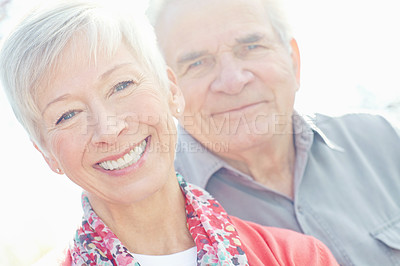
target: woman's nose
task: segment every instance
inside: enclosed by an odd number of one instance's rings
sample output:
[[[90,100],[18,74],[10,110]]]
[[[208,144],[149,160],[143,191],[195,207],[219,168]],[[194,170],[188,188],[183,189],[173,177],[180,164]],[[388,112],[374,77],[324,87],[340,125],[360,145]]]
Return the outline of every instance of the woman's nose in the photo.
[[[124,134],[124,132],[128,130],[128,125],[124,115],[120,115],[114,111],[110,111],[103,109],[94,117],[93,126],[93,133],[92,140],[93,144],[115,144],[120,136]]]

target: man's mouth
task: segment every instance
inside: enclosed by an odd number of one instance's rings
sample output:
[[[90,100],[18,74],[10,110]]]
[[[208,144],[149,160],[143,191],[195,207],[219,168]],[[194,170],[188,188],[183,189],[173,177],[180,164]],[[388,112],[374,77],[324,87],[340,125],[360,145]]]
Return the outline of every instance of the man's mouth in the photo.
[[[111,160],[105,161],[98,163],[99,166],[104,169],[110,171],[116,170],[120,170],[128,167],[137,162],[142,156],[146,148],[148,142],[146,137],[139,145],[138,145],[133,148],[125,154],[116,160]]]
[[[265,101],[260,101],[262,102],[257,102],[240,106],[238,107],[228,108],[225,110],[213,113],[212,116],[224,115],[233,113],[237,112],[241,112],[247,109],[249,109],[257,106],[263,103],[265,103]]]

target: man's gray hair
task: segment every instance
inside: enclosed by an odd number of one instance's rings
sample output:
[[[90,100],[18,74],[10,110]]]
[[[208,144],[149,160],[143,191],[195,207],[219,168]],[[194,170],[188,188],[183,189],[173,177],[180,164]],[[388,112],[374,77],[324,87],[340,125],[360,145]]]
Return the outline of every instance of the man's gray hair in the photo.
[[[286,15],[284,11],[284,6],[281,0],[258,0],[264,7],[266,13],[270,21],[273,28],[280,38],[285,47],[291,52],[290,42],[293,37],[291,28],[288,22]],[[150,0],[148,9],[147,10],[147,14],[151,23],[155,28],[157,24],[160,17],[167,7],[169,5],[175,2],[184,1],[203,1],[201,0]]]
[[[131,6],[127,7],[113,3],[116,8],[112,8],[92,1],[72,0],[54,3],[31,11],[13,31],[5,41],[0,52],[0,78],[10,103],[17,118],[34,142],[39,145],[43,144],[41,132],[41,114],[37,105],[38,89],[47,85],[51,76],[57,74],[57,64],[64,49],[75,37],[87,42],[89,47],[88,56],[95,61],[96,55],[100,51],[111,57],[123,41],[128,46],[135,57],[141,64],[153,74],[156,81],[163,89],[167,90],[168,82],[165,62],[157,47],[156,40],[153,30],[142,12],[135,12]]]

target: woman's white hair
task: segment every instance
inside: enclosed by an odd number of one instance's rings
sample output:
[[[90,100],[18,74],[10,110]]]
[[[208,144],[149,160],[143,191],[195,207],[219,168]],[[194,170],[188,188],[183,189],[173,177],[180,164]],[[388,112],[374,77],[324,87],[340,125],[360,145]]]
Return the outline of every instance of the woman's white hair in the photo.
[[[38,90],[41,86],[45,86],[57,68],[58,60],[67,44],[76,37],[88,42],[88,57],[95,59],[99,51],[105,52],[108,56],[112,56],[123,41],[128,46],[138,62],[151,72],[159,85],[167,91],[168,81],[165,63],[157,47],[155,35],[143,12],[135,12],[133,5],[125,6],[121,3],[116,4],[113,0],[114,9],[109,5],[102,4],[92,1],[72,0],[54,3],[31,11],[20,23],[6,39],[0,52],[0,78],[16,117],[26,130],[33,141],[40,146],[44,144],[41,133],[41,114],[37,105]]]
[[[266,13],[271,23],[273,28],[280,38],[284,46],[291,52],[290,42],[293,37],[291,28],[288,22],[286,15],[284,11],[284,6],[281,0],[259,0],[264,7]],[[147,10],[147,14],[152,25],[156,27],[159,19],[162,15],[168,5],[173,4],[173,2],[184,1],[202,1],[200,0],[150,0],[149,6]]]

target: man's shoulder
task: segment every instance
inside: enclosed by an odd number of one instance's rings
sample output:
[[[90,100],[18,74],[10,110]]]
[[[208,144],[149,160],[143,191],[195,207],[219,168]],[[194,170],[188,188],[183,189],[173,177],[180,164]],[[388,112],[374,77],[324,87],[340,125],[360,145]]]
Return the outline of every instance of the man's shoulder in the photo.
[[[360,124],[381,123],[386,120],[383,116],[383,115],[375,113],[358,112],[356,113],[348,113],[336,115],[329,115],[320,113],[316,113],[310,116],[309,117],[317,124],[315,125],[321,126],[328,125],[334,123],[346,123],[344,124],[353,123]]]
[[[335,116],[331,116],[323,114],[317,113],[310,117],[311,121],[326,134],[329,135],[329,132],[334,131],[338,131],[347,132],[355,134],[361,134],[365,135],[380,134],[395,133],[394,125],[388,121],[387,117],[381,114],[367,113],[363,113],[348,113],[340,115]]]
[[[316,114],[311,121],[316,127],[320,135],[344,150],[348,151],[353,150],[362,151],[364,155],[368,154],[373,157],[377,153],[391,153],[397,156],[400,150],[400,137],[390,122],[383,116],[378,114],[362,113],[350,113],[338,116],[329,116],[321,114]]]

